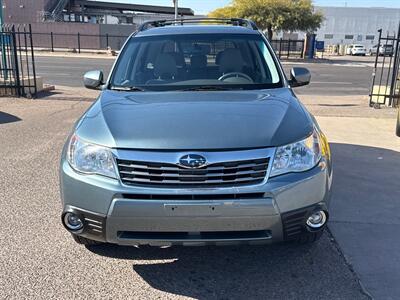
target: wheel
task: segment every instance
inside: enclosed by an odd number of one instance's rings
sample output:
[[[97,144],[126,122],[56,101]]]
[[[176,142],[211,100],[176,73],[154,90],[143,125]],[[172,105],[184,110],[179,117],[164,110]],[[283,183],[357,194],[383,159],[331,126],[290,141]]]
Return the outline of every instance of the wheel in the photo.
[[[74,234],[72,234],[74,240],[79,244],[87,246],[93,246],[103,244],[100,242],[96,241],[85,238]]]
[[[323,229],[318,231],[312,232],[306,232],[301,235],[296,241],[299,244],[306,244],[313,243],[319,240],[322,235],[324,231],[324,227]]]

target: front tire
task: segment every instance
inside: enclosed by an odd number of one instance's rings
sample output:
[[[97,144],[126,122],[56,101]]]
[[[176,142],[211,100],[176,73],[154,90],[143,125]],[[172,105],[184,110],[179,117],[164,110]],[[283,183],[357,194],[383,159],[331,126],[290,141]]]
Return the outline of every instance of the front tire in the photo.
[[[325,229],[324,227],[323,229],[313,232],[306,232],[301,235],[296,241],[296,243],[301,244],[311,244],[318,241],[321,237]]]
[[[74,240],[79,244],[87,246],[91,246],[100,245],[104,243],[88,239],[74,234],[72,234]]]

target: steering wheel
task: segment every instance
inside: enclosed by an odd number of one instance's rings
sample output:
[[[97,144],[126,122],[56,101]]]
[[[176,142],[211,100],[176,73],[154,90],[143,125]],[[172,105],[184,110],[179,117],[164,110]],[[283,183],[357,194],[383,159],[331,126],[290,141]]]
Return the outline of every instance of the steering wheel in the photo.
[[[252,78],[246,74],[239,72],[231,72],[223,75],[219,78],[217,79],[220,81],[225,81],[227,79],[235,77],[237,78],[240,77],[245,79],[249,81],[249,82],[253,82]]]

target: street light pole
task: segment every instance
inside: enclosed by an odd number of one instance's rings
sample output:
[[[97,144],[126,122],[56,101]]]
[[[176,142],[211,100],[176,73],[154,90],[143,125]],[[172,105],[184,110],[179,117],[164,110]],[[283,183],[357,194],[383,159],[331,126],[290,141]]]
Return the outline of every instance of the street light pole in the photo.
[[[178,19],[178,0],[173,0],[175,12],[175,19]],[[1,0],[0,1],[1,3]]]

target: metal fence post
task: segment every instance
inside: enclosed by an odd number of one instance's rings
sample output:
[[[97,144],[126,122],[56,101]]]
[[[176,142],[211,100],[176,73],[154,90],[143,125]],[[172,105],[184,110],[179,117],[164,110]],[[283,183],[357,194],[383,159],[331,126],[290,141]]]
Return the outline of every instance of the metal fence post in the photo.
[[[369,106],[371,107],[373,106],[372,101],[374,96],[375,96],[374,92],[374,88],[376,77],[377,68],[379,56],[379,51],[382,35],[382,29],[380,29],[379,31],[378,29],[379,35],[378,40],[378,44],[377,51],[375,59],[374,67],[372,75],[372,79],[370,97]],[[379,95],[380,89],[379,87],[378,95],[378,99],[379,99]]]
[[[394,101],[395,95],[396,85],[399,69],[399,59],[400,33],[400,22],[397,35],[397,39],[395,45],[392,45],[395,47],[394,60],[394,64],[392,74],[390,90],[390,94],[389,105],[394,106],[398,104],[398,101]]]
[[[291,41],[289,38],[288,43],[287,58],[291,57],[290,56],[290,49]]]
[[[106,37],[106,47],[108,50],[109,44],[109,35],[107,32]]]
[[[22,90],[20,79],[21,81],[19,70],[19,66],[17,48],[16,36],[15,25],[13,25],[12,28],[11,35],[12,41],[10,41],[10,44],[12,43],[12,48],[11,45],[10,45],[10,49],[11,47],[13,52],[12,55],[13,55],[12,60],[14,75],[14,80],[15,80],[17,96],[19,97],[26,93],[24,92],[26,91]],[[24,80],[24,78],[21,79]]]
[[[279,49],[279,60],[281,58],[282,44],[282,38],[280,38]]]
[[[51,32],[51,52],[54,52],[54,45],[53,32]]]
[[[33,40],[32,27],[30,23],[29,26],[29,32],[30,40],[31,52],[32,70],[34,78],[34,87],[35,95],[33,96],[36,96],[37,92],[37,82],[35,66],[34,48]]]
[[[80,34],[78,31],[78,53],[81,53],[81,49],[80,38]]]

